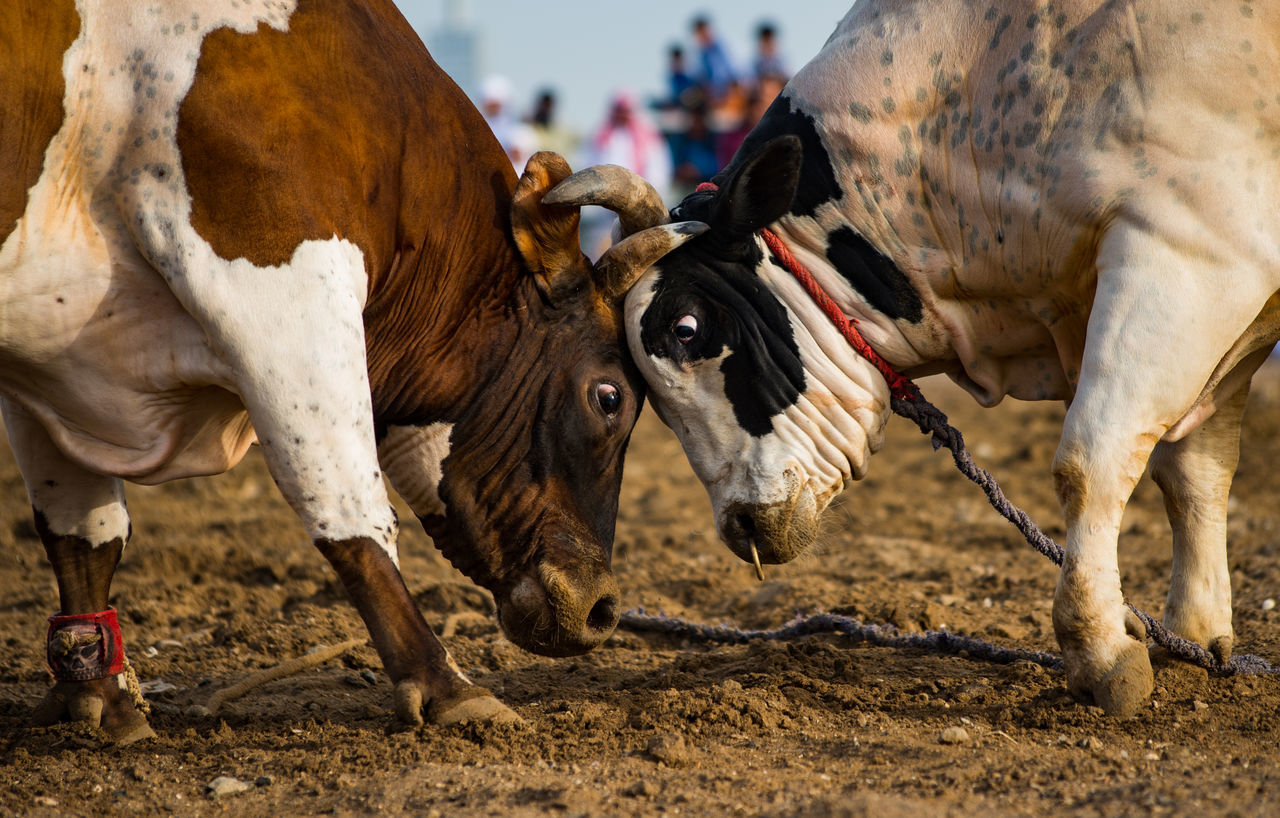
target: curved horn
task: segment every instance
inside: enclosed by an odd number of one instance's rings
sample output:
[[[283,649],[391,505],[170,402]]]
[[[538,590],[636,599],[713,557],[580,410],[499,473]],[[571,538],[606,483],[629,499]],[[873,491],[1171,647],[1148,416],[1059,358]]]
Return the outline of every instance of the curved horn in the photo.
[[[648,228],[627,237],[606,251],[596,264],[597,277],[606,298],[621,299],[652,264],[687,241],[707,231],[710,226],[693,220]]]
[[[617,165],[597,165],[574,173],[544,196],[542,202],[549,205],[598,205],[617,213],[624,237],[670,222],[668,212],[660,194],[651,184],[637,173]]]

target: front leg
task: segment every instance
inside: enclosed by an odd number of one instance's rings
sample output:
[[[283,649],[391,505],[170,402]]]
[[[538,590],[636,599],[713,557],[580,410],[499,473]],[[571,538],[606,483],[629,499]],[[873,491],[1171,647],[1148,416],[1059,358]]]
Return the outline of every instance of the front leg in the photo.
[[[1159,439],[1194,406],[1216,366],[1249,325],[1275,288],[1248,268],[1211,263],[1212,254],[1197,254],[1191,259],[1141,230],[1119,225],[1102,244],[1098,261],[1099,274],[1077,393],[1069,408],[1054,465],[1055,481],[1069,531],[1053,609],[1054,628],[1064,655],[1068,686],[1080,698],[1093,700],[1111,715],[1130,716],[1147,702],[1153,685],[1151,668],[1140,625],[1124,605],[1116,549],[1124,508]]]
[[[384,549],[365,537],[339,541],[318,540],[317,546],[337,572],[366,624],[386,670],[395,683],[395,710],[400,719],[411,724],[422,724],[424,712],[433,723],[448,724],[471,720],[503,723],[519,721],[519,717],[494,698],[488,691],[469,682],[422,618],[404,584],[401,574]]]
[[[1117,559],[1117,543],[1124,507],[1144,469],[1154,439],[1128,428],[1080,420],[1078,400],[1072,405],[1053,467],[1055,483],[1069,531],[1053,605],[1053,627],[1064,656],[1068,688],[1078,697],[1102,707],[1108,714],[1125,717],[1134,714],[1149,698],[1154,682],[1146,648],[1141,641],[1145,630],[1124,604]]]
[[[115,743],[126,744],[155,735],[145,717],[146,708],[135,678],[127,667],[124,640],[109,601],[111,581],[131,532],[122,481],[86,471],[65,458],[37,421],[16,405],[0,400],[10,443],[27,487],[37,530],[55,574],[59,595],[59,610],[50,621],[47,651],[55,683],[32,718],[37,725],[49,725],[66,719],[102,728]]]
[[[471,685],[456,667],[413,603],[399,572],[396,519],[387,496],[375,447],[371,393],[366,366],[362,294],[365,286],[363,261],[353,245],[336,240],[302,243],[287,266],[271,270],[257,269],[242,260],[228,262],[213,258],[167,278],[184,305],[204,326],[217,354],[227,363],[235,388],[247,408],[272,477],[322,553],[334,566],[371,634],[374,645],[396,687],[398,716],[411,723],[420,723],[425,715],[437,721],[469,719],[500,721],[518,718],[483,689]]]

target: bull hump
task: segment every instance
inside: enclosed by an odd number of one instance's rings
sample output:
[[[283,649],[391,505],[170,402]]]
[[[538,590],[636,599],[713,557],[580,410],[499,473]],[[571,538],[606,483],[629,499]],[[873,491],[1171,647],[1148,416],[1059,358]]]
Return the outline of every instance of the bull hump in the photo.
[[[72,45],[80,29],[80,20],[72,0],[48,0],[38,15],[29,14],[22,2],[0,3],[0,112],[22,112],[22,116],[0,115],[0,230],[0,245],[4,244],[26,209],[29,191],[39,179],[47,149],[61,127],[65,114],[63,106],[65,83],[62,72],[62,56]]]

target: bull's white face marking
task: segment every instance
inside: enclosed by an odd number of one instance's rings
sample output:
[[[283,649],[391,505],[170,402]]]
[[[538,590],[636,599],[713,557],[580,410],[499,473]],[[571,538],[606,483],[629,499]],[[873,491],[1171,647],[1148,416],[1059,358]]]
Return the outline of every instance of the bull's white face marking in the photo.
[[[686,363],[646,354],[641,337],[643,315],[653,307],[660,266],[645,273],[625,300],[628,343],[649,388],[655,409],[678,436],[694,470],[707,489],[720,527],[725,521],[725,509],[732,504],[759,506],[794,502],[806,490],[814,496],[818,513],[853,480],[865,476],[870,454],[881,446],[889,402],[883,378],[850,348],[828,320],[785,271],[760,270],[788,313],[803,364],[806,386],[796,402],[772,418],[772,433],[753,436],[741,426],[727,397],[722,363],[733,352],[727,348],[719,357]],[[678,342],[683,342],[681,330],[696,327],[696,319],[681,316],[670,324]]]
[[[439,486],[443,476],[443,462],[449,454],[453,423],[437,422],[424,427],[390,426],[378,449],[378,457],[387,476],[395,490],[418,516],[445,515],[446,507],[439,495]]]
[[[362,319],[367,283],[360,249],[339,238],[301,243],[287,264],[264,270],[244,260],[222,260],[190,224],[192,205],[174,132],[179,106],[191,88],[204,36],[222,26],[250,35],[263,23],[283,32],[297,4],[290,0],[237,5],[201,0],[157,4],[80,1],[81,32],[64,59],[66,121],[47,150],[42,176],[30,193],[28,209],[0,251],[0,349],[11,362],[0,375],[6,392],[37,418],[69,458],[88,469],[147,482],[221,471],[236,462],[257,433],[279,486],[313,537],[334,540],[371,535],[395,558],[395,528],[374,449]]]

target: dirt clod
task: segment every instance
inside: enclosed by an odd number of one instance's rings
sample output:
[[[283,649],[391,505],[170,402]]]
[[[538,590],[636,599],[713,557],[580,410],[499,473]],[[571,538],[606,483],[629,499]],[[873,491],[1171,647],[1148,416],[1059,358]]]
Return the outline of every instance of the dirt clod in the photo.
[[[957,726],[953,726],[945,729],[938,735],[938,741],[943,744],[952,745],[964,744],[970,742],[970,736],[968,732],[965,728]]]
[[[682,735],[662,734],[652,737],[648,742],[646,751],[655,760],[663,763],[670,767],[686,767],[694,762],[694,753]]]

